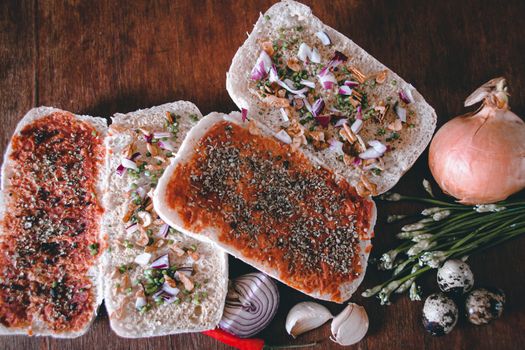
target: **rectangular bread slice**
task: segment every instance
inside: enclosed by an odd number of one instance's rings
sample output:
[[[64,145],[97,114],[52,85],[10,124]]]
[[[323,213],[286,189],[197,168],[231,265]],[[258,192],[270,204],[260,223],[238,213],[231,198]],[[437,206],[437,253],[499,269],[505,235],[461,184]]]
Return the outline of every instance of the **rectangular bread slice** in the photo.
[[[347,300],[360,284],[365,273],[376,214],[375,204],[371,199],[361,197],[343,178],[320,166],[320,162],[314,158],[309,159],[300,151],[296,152],[288,145],[277,140],[281,137],[260,123],[243,121],[240,112],[228,114],[212,113],[202,119],[187,135],[174,159],[161,178],[154,194],[154,207],[161,218],[179,231],[201,240],[215,243],[229,253],[288,285],[316,298],[339,302]]]
[[[0,212],[0,335],[22,334],[68,338],[78,337],[87,331],[102,301],[102,282],[99,259],[105,245],[104,237],[100,227],[103,209],[101,202],[105,176],[104,158],[105,150],[103,142],[107,129],[106,119],[74,114],[54,108],[38,107],[29,111],[18,124],[5,153],[1,171]]]
[[[118,336],[129,338],[138,338],[207,330],[215,328],[221,319],[227,290],[228,276],[227,255],[213,244],[201,242],[169,228],[157,215],[151,203],[152,192],[158,179],[171,160],[188,132],[202,116],[196,106],[190,102],[180,101],[124,114],[116,114],[110,127],[106,143],[108,149],[107,164],[108,173],[105,203],[112,210],[107,212],[104,223],[109,235],[109,250],[104,257],[105,303],[109,316],[111,327]],[[165,263],[158,266],[154,264],[156,260]]]
[[[267,125],[275,132],[282,130],[290,135],[294,146],[314,155],[334,171],[342,175],[362,193],[376,195],[390,190],[412,165],[430,142],[436,123],[436,113],[417,90],[347,37],[324,23],[314,15],[309,7],[291,0],[285,0],[277,3],[260,16],[248,38],[239,49],[234,57],[227,75],[226,87],[231,97],[238,107],[248,109],[248,115]]]

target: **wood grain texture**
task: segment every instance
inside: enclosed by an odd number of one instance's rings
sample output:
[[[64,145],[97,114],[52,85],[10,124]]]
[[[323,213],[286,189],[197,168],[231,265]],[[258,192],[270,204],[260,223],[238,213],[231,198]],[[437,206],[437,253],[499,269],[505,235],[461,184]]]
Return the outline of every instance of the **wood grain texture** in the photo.
[[[261,11],[265,11],[274,1],[190,1],[102,1],[6,1],[0,1],[0,149],[2,153],[18,121],[27,110],[36,105],[51,105],[75,112],[108,117],[116,112],[126,112],[175,100],[186,99],[196,103],[204,114],[217,110],[227,112],[236,108],[225,90],[225,74],[237,49],[245,39]],[[305,1],[324,22],[345,34],[416,87],[437,110],[439,126],[454,116],[465,112],[462,100],[480,84],[493,77],[503,75],[508,78],[511,89],[511,104],[517,115],[525,115],[525,39],[523,35],[525,2],[514,0],[498,3],[491,1],[423,1],[411,0],[395,1],[333,0],[329,2]],[[525,272],[522,255],[525,239],[521,239],[470,258],[478,285],[498,286],[506,291],[508,302],[503,318],[488,326],[476,327],[461,321],[453,332],[445,337],[435,338],[424,333],[420,320],[422,304],[399,296],[390,307],[381,307],[377,301],[355,297],[354,301],[366,307],[371,323],[368,337],[357,345],[355,349],[442,349],[516,349],[525,343]],[[119,339],[110,331],[104,307],[86,336],[73,340],[19,337],[0,337],[0,349],[225,349],[229,348],[199,334],[193,334],[138,340]],[[270,326],[260,334],[270,344],[291,344],[322,341],[315,349],[341,349],[329,340],[329,324],[293,340],[283,331],[286,313],[297,302],[310,299],[279,283],[282,298],[279,313]],[[386,212],[415,212],[419,208],[410,204],[379,204],[379,216],[374,252],[381,252],[392,246],[397,227],[385,224]],[[394,189],[402,193],[422,194],[421,179],[430,177],[425,153]],[[360,291],[378,281],[382,275],[371,267]],[[232,258],[232,276],[251,271],[249,267]],[[433,273],[424,284],[426,294],[436,289]],[[335,313],[342,309],[340,305],[324,303]]]

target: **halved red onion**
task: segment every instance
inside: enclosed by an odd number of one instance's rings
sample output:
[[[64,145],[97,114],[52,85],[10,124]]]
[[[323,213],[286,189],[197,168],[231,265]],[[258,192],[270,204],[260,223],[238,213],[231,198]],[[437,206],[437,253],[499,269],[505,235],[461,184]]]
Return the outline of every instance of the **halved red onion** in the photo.
[[[340,119],[336,122],[334,126],[337,127],[341,127],[345,124],[348,124],[348,120],[345,118],[341,118],[343,119]]]
[[[337,81],[334,75],[328,68],[329,67],[324,67],[317,76],[321,85],[324,89],[332,89],[335,84],[336,86],[337,82]]]
[[[401,107],[399,103],[396,103],[396,104],[394,108],[396,114],[401,121],[402,122],[406,122],[407,118],[407,112],[405,108]]]
[[[125,168],[135,170],[135,171],[138,170],[138,166],[137,165],[134,161],[127,158],[122,158],[121,163],[122,161],[122,166]]]
[[[339,141],[334,138],[330,138],[332,139],[328,140],[329,145],[329,149],[330,151],[339,155],[343,155],[344,154],[343,149],[343,143]]]
[[[300,85],[301,84],[304,86],[311,88],[315,88],[315,82],[303,79],[300,81]]]
[[[292,142],[292,140],[288,133],[284,130],[281,130],[273,136],[282,142],[287,144],[291,144]]]
[[[251,79],[254,80],[260,80],[264,78],[268,74],[269,70],[272,65],[272,60],[270,56],[263,50],[262,50],[256,62],[256,63],[251,72]]]
[[[168,138],[169,138],[173,135],[169,132],[154,132],[153,134],[153,138],[157,139]]]
[[[285,109],[284,108],[280,108],[280,111],[282,119],[284,122],[288,122],[289,120],[288,114],[287,113]]]
[[[138,224],[134,223],[136,224],[133,224],[127,227],[126,230],[127,234],[132,234],[138,230],[139,229]]]
[[[159,147],[165,150],[171,151],[172,152],[176,151],[176,146],[170,141],[159,141],[158,143]]]
[[[316,33],[316,35],[319,39],[323,45],[327,46],[331,44],[331,41],[328,35],[324,31],[320,31]]]
[[[169,230],[170,226],[167,224],[163,224],[159,230],[157,234],[157,237],[162,238],[166,238],[168,235]]]
[[[150,268],[159,269],[165,269],[169,268],[169,258],[168,254],[165,254],[156,259],[155,261],[151,263]]]
[[[360,119],[356,119],[352,125],[351,124],[351,129],[356,135],[361,130],[363,125],[363,121]]]
[[[409,88],[399,90],[399,96],[401,100],[407,104],[413,103],[414,101],[413,95],[412,94],[410,86]]]
[[[248,338],[263,330],[272,320],[277,312],[279,304],[279,294],[277,286],[271,278],[264,274],[259,272],[255,272],[239,277],[232,281],[226,300],[223,316],[219,324],[221,329],[242,338]]]
[[[327,128],[330,122],[331,118],[331,116],[329,115],[317,115],[319,116],[314,116],[314,117],[317,121],[322,127]]]
[[[345,80],[344,83],[345,86],[351,87],[355,87],[359,85],[359,82],[349,80]]]
[[[339,87],[338,94],[342,95],[346,95],[348,96],[352,94],[352,88],[348,87],[350,86],[343,85]]]
[[[316,116],[320,115],[323,110],[325,106],[325,103],[323,99],[321,98],[320,98],[316,100],[311,108],[311,113],[315,116]]]
[[[241,118],[244,123],[247,119],[248,111],[246,108],[242,108],[241,111]]]

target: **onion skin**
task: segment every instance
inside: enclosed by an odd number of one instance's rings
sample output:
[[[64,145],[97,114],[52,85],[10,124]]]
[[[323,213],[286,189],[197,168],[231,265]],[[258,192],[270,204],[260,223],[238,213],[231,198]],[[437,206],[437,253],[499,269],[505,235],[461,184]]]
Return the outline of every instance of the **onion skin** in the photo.
[[[443,191],[455,197],[463,204],[482,204],[491,203],[503,200],[512,194],[525,188],[525,123],[516,115],[508,110],[506,105],[501,109],[486,99],[480,111],[455,118],[445,124],[436,134],[430,146],[429,155],[429,163],[430,169],[436,181]]]

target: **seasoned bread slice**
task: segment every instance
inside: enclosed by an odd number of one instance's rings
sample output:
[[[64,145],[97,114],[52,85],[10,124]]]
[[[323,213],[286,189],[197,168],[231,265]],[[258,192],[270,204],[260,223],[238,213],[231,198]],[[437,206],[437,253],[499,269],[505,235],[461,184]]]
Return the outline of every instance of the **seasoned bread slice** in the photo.
[[[179,231],[202,241],[215,243],[227,252],[286,284],[316,298],[339,302],[347,301],[364,278],[376,214],[375,204],[370,198],[360,198],[345,180],[322,167],[318,159],[308,159],[300,152],[294,153],[290,146],[277,142],[272,131],[256,121],[242,122],[240,112],[228,114],[212,113],[203,118],[187,135],[174,159],[161,178],[154,194],[154,207],[161,218]],[[328,204],[327,208],[316,208],[317,203]],[[335,228],[328,231],[328,226],[333,224]]]
[[[315,155],[334,171],[342,175],[359,189],[367,180],[376,185],[371,194],[379,194],[391,189],[412,165],[430,142],[436,123],[436,113],[417,90],[343,34],[324,24],[314,15],[309,7],[291,0],[285,0],[273,5],[266,13],[261,14],[251,33],[234,57],[227,75],[226,87],[231,97],[238,107],[248,109],[248,115],[266,124],[275,132],[284,129],[292,136],[296,145]],[[271,63],[277,65],[277,72],[281,82],[269,82],[271,74],[260,72],[265,77],[260,79],[251,75],[264,51],[270,53]],[[341,133],[342,119],[346,119],[348,128],[358,119],[362,119],[351,130],[361,138],[350,142]],[[287,92],[282,83],[296,90],[302,90],[306,85],[299,83],[303,78],[316,86],[304,93],[305,99],[295,92]],[[324,79],[330,84],[330,76],[337,80],[332,88],[322,87],[320,76],[323,68],[332,65]],[[297,121],[304,125],[306,138],[294,137]],[[319,95],[323,99],[324,107],[320,109],[319,116],[311,118]],[[359,156],[364,153],[365,149],[369,150],[362,160]],[[384,156],[369,156],[377,151]],[[304,47],[300,55],[301,44],[309,45]],[[336,50],[344,55],[336,57]],[[330,61],[335,57],[340,62]],[[266,70],[270,69],[268,61]]]
[[[103,298],[100,265],[98,256],[85,275],[90,282],[82,287],[85,291],[80,291],[65,282],[63,285],[57,274],[55,282],[43,280],[44,272],[32,271],[22,277],[32,284],[31,292],[25,290],[31,301],[31,305],[27,312],[32,315],[32,320],[26,325],[19,327],[11,327],[6,323],[13,318],[9,314],[14,310],[5,305],[17,305],[18,300],[10,300],[0,297],[0,335],[25,334],[40,336],[50,336],[60,338],[73,338],[83,335],[88,329],[95,316]],[[31,110],[21,119],[13,133],[13,137],[6,150],[1,170],[0,213],[0,243],[4,254],[6,247],[13,243],[7,234],[17,222],[13,220],[12,215],[15,211],[16,197],[23,191],[13,183],[19,176],[14,153],[14,139],[20,137],[25,128],[53,115],[70,120],[72,124],[88,129],[88,137],[92,135],[94,140],[100,140],[99,146],[89,144],[76,155],[88,157],[92,156],[88,148],[92,147],[92,152],[96,147],[102,153],[103,142],[107,129],[107,124],[105,119],[75,114],[58,109],[49,107],[39,107]],[[68,241],[70,231],[65,229],[66,233],[54,231],[53,227],[46,227],[42,220],[50,218],[40,216],[38,221],[33,222],[32,226],[24,224],[24,229],[32,229],[35,225],[40,228],[34,232],[37,246],[28,242],[25,248],[36,247],[37,251],[26,250],[35,261],[42,258],[43,254],[50,258],[54,255],[52,247],[63,239]],[[75,329],[55,329],[44,321],[44,315],[50,319],[58,319],[62,316],[53,312],[61,307],[72,309],[80,303],[87,303],[77,298],[85,295],[86,288],[92,299],[84,316]],[[99,203],[102,196],[105,176],[104,155],[100,153],[94,161],[98,171],[90,201]],[[96,246],[89,247],[96,256],[105,248],[104,234],[100,229],[100,222],[93,222],[93,228],[96,232]],[[16,277],[2,275],[0,281],[3,293],[17,285]],[[14,256],[4,256],[0,258],[2,272],[8,271],[5,264],[12,264]],[[53,160],[60,170],[60,163],[66,155],[56,153],[61,151],[60,147],[47,154],[50,158],[57,154],[61,159]],[[44,303],[52,299],[42,300],[47,294],[51,295],[56,308]],[[63,204],[59,198],[49,198],[55,208]],[[33,169],[38,172],[40,157],[36,156],[33,163]],[[43,184],[31,174],[24,174],[44,188]],[[57,180],[51,178],[45,182],[57,187]],[[85,253],[77,250],[70,252],[78,257]],[[62,208],[57,215],[67,215],[67,209]],[[68,297],[66,291],[69,287],[73,288]],[[58,222],[61,226],[66,221],[59,218]],[[68,221],[68,225],[74,225],[76,221]],[[31,213],[30,204],[27,214]],[[57,265],[56,259],[51,265]],[[80,231],[77,237],[83,236]],[[72,297],[66,301],[63,299]]]
[[[111,327],[118,336],[129,338],[138,338],[207,330],[215,328],[221,318],[227,291],[228,273],[227,255],[213,244],[201,242],[170,229],[163,234],[164,224],[149,205],[151,192],[157,177],[169,163],[171,154],[175,153],[185,136],[202,115],[195,105],[189,102],[181,101],[124,114],[115,114],[106,141],[108,150],[107,163],[108,173],[105,203],[111,209],[105,217],[104,224],[109,234],[109,250],[104,257],[105,295],[105,304],[108,311]],[[155,298],[156,289],[149,279],[152,261],[168,253],[170,266],[193,267],[188,276],[194,286],[191,293],[184,294],[185,286],[171,273],[171,280],[180,291],[173,300],[163,301],[163,305],[157,305],[155,300],[164,300],[161,296]],[[123,157],[132,158],[139,167],[143,162],[147,164],[138,175],[129,169],[120,174]],[[150,258],[140,262],[144,254],[151,254]],[[138,227],[129,228],[134,221]],[[138,297],[145,297],[142,302]],[[130,156],[139,154],[136,158]]]

